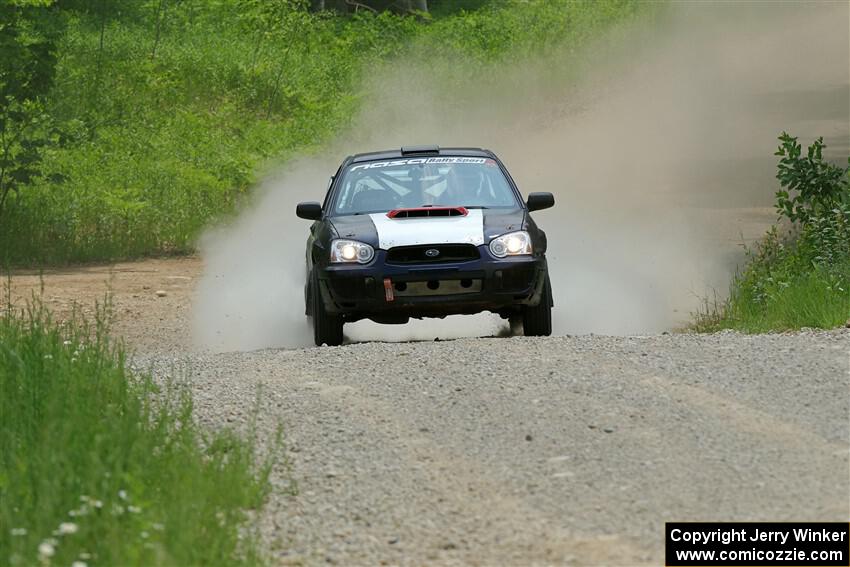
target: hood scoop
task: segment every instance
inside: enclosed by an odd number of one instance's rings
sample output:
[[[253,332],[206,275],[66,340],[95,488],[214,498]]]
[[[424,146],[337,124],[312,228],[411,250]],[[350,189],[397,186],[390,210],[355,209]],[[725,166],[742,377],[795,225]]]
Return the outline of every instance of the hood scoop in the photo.
[[[429,218],[434,217],[438,218],[468,216],[468,210],[463,207],[420,207],[418,208],[413,208],[395,209],[388,212],[386,216],[392,219],[421,218]]]

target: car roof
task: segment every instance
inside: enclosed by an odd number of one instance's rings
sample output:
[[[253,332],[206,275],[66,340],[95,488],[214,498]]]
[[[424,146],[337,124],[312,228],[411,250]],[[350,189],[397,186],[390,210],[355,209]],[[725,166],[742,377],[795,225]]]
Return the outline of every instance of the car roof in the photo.
[[[480,148],[468,147],[453,147],[443,148],[436,146],[406,146],[398,149],[377,151],[357,154],[348,157],[345,161],[347,163],[358,163],[377,160],[397,159],[405,157],[428,156],[453,156],[496,157],[490,150]]]

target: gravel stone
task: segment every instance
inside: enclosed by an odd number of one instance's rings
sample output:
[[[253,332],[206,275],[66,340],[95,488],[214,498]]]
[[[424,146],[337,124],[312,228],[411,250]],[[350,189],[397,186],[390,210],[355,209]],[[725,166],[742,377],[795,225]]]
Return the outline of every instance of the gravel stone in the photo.
[[[664,521],[845,521],[850,514],[848,419],[850,405],[850,330],[744,335],[735,332],[619,337],[597,335],[541,338],[483,338],[394,344],[374,342],[337,347],[218,354],[153,352],[137,355],[131,364],[161,376],[179,376],[193,389],[197,420],[211,428],[229,426],[248,433],[254,410],[262,451],[278,451],[271,497],[261,516],[261,532],[274,563],[367,565],[556,564],[662,564]],[[284,429],[284,448],[272,445],[278,425]]]

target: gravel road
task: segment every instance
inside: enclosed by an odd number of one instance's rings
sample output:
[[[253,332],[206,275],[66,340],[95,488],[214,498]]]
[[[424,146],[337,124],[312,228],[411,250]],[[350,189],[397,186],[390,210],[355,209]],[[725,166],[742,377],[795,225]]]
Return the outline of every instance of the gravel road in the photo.
[[[354,344],[340,347],[223,354],[138,355],[135,365],[183,374],[195,391],[197,416],[213,427],[226,424],[246,428],[258,403],[260,436],[269,440],[277,423],[284,427],[286,446],[274,475],[276,489],[263,516],[262,531],[275,562],[314,564],[663,564],[663,522],[677,520],[847,520],[850,515],[850,470],[847,465],[850,412],[850,329],[827,332],[745,336],[734,333],[632,337],[581,336],[544,338],[474,339],[435,342]]]
[[[849,520],[850,511],[850,330],[750,336],[735,334],[614,337],[589,335],[545,338],[486,338],[431,342],[349,344],[343,347],[214,354],[193,352],[187,332],[192,293],[202,266],[197,257],[89,267],[13,276],[11,296],[16,305],[38,292],[60,319],[78,302],[88,309],[107,291],[111,292],[116,331],[136,353],[133,365],[187,380],[194,392],[197,418],[211,427],[232,426],[247,432],[255,413],[264,450],[275,450],[280,458],[274,473],[275,488],[261,517],[261,528],[274,564],[589,564],[663,564],[663,522],[670,520]],[[278,425],[284,427],[284,449],[270,442]]]

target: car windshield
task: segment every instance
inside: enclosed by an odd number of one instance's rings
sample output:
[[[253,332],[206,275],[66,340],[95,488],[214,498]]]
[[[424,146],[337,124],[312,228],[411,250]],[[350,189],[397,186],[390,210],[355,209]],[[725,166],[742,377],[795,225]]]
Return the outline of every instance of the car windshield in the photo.
[[[495,160],[490,158],[441,156],[437,157],[402,159],[351,164],[345,172],[337,191],[334,209],[336,215],[345,215],[384,212],[395,209],[434,206],[461,206],[469,208],[493,208],[518,207],[517,200],[513,191]]]

